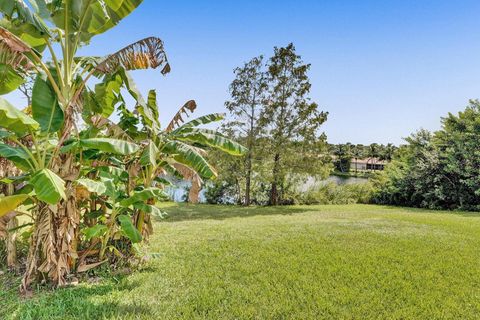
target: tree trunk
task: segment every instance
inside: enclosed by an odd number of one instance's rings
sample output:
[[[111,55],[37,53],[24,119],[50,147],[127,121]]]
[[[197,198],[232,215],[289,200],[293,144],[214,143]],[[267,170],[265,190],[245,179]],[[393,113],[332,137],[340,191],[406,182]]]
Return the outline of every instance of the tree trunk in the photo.
[[[15,215],[7,224],[7,236],[6,240],[7,258],[7,264],[8,268],[12,269],[16,269],[17,265],[17,256],[16,252],[17,248],[16,243],[16,231],[8,231],[15,228],[18,226],[18,220]],[[6,195],[10,195],[14,194],[14,184],[9,184],[6,186],[7,190]]]
[[[17,269],[17,264],[16,243],[16,235],[17,237],[16,231],[11,231],[13,232],[8,231],[14,228],[18,227],[18,218],[14,217],[8,222],[7,226],[7,236],[6,240],[7,258],[7,265],[9,269],[13,270]]]
[[[134,216],[133,221],[138,230],[142,235],[143,239],[147,242],[149,238],[153,233],[153,227],[151,218],[150,214],[144,212],[140,210],[138,210]],[[151,198],[146,201],[146,204],[151,205],[155,205],[157,199]]]
[[[66,277],[73,268],[78,257],[76,248],[80,216],[76,206],[75,188],[72,183],[78,175],[78,169],[75,164],[73,155],[65,155],[59,157],[57,162],[54,166],[53,170],[66,181],[65,189],[66,199],[55,205],[49,205],[45,203],[38,203],[36,218],[34,226],[34,231],[30,240],[30,247],[27,259],[27,268],[22,283],[22,289],[28,291],[31,283],[41,275],[58,287],[66,285]]]
[[[8,231],[15,228],[18,226],[18,220],[16,216],[16,212],[11,212],[6,215],[1,218],[4,218],[0,222],[1,226],[0,237],[4,238],[6,247],[7,259],[7,267],[13,270],[17,269],[17,258],[16,235],[17,235],[16,231]],[[4,159],[0,163],[0,176],[3,177],[16,176],[20,174],[20,172],[9,160]],[[0,192],[4,193],[5,196],[13,195],[15,191],[15,187],[13,183],[5,184]]]
[[[250,151],[247,155],[246,163],[247,175],[246,173],[245,192],[245,200],[244,204],[245,206],[249,206],[251,202],[250,196],[251,190],[251,166],[252,168],[251,159],[251,154]]]
[[[279,168],[280,154],[276,152],[274,159],[274,164],[272,172],[273,178],[271,187],[269,204],[274,206],[279,204],[278,203],[279,198],[278,191]]]

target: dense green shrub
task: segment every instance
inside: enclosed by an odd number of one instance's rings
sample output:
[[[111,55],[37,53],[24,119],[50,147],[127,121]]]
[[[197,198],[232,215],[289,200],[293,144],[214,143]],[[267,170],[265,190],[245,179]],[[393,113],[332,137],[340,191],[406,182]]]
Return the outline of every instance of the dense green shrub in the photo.
[[[313,187],[305,192],[303,192],[298,194],[295,200],[296,203],[301,204],[346,204],[365,203],[369,203],[373,192],[373,186],[369,183],[363,183],[339,185],[332,182]]]
[[[387,166],[385,171],[375,178],[373,182],[376,190],[372,199],[377,203],[419,207],[435,209],[464,210],[480,210],[480,104],[479,100],[473,100],[465,110],[457,115],[450,114],[442,120],[442,126],[439,131],[432,133],[422,130],[405,139],[407,143],[398,150],[391,164]]]

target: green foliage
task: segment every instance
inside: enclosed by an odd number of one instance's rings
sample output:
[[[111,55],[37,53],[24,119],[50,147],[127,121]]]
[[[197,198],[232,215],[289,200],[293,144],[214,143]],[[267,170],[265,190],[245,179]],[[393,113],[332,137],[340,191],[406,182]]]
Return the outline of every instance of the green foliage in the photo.
[[[235,156],[239,156],[244,155],[247,151],[247,149],[215,131],[205,129],[191,128],[186,128],[181,130],[178,134],[177,139],[181,141],[186,141],[194,143],[198,143],[207,146],[216,148],[224,152]]]
[[[107,190],[105,183],[104,183],[100,181],[95,181],[90,179],[84,178],[82,178],[75,181],[79,184],[87,188],[88,191],[91,192],[98,193],[96,194],[100,195],[104,194]]]
[[[39,123],[22,112],[13,106],[7,101],[0,97],[0,118],[1,120],[0,127],[13,132],[18,135],[22,136],[26,134],[39,128]]]
[[[398,148],[390,143],[386,144],[386,145],[374,143],[367,145],[359,144],[355,145],[350,143],[344,144],[335,144],[337,145],[330,144],[329,149],[330,153],[333,157],[333,162],[336,173],[346,173],[353,171],[358,172],[359,168],[351,168],[351,160],[368,159],[376,159],[389,162],[392,160],[394,154]]]
[[[296,194],[295,198],[295,202],[299,204],[306,204],[310,205],[315,204],[334,204],[338,205],[343,204],[355,204],[360,203],[367,204],[371,202],[371,198],[374,190],[370,182],[364,183],[346,184],[340,185],[332,182],[320,185],[303,192]]]
[[[134,143],[128,142],[123,140],[108,138],[93,138],[89,139],[81,139],[79,142],[79,146],[85,148],[94,149],[109,153],[121,155],[127,155],[135,153],[139,150],[139,146]]]
[[[238,198],[237,192],[238,192],[233,183],[229,183],[224,180],[224,176],[221,174],[221,178],[211,182],[207,184],[205,190],[205,195],[204,193],[206,203],[211,204],[230,204],[235,203]]]
[[[133,243],[137,243],[142,241],[142,236],[141,234],[133,224],[130,217],[129,217],[125,215],[120,215],[118,218],[119,221],[121,226],[121,229],[124,233],[132,242]]]
[[[200,176],[208,179],[216,176],[216,173],[212,166],[208,163],[202,155],[198,153],[195,147],[189,145],[178,141],[169,141],[162,147],[161,151],[172,156],[177,162],[188,166],[194,169]]]
[[[34,174],[30,180],[30,183],[33,185],[35,193],[38,199],[52,205],[56,204],[62,199],[66,200],[65,189],[65,182],[56,174],[48,169],[42,169]]]
[[[207,191],[208,201],[212,202],[220,199],[222,193],[228,202],[236,202],[248,205],[252,203],[263,204],[268,193],[269,204],[277,204],[289,202],[284,196],[291,191],[297,176],[306,174],[317,177],[326,177],[330,169],[325,135],[320,132],[321,125],[326,121],[327,113],[320,111],[317,104],[311,101],[308,95],[311,87],[308,76],[309,65],[303,63],[300,56],[296,54],[295,47],[291,44],[286,47],[274,49],[274,54],[265,64],[262,56],[251,59],[241,67],[234,70],[235,77],[230,86],[231,99],[225,103],[230,113],[229,122],[223,126],[224,134],[228,137],[242,142],[248,150],[243,159],[231,158],[221,154],[212,154],[210,159],[220,170],[219,182],[211,185]]]
[[[21,195],[16,195],[0,197],[0,217],[15,209],[19,206],[29,197],[28,195],[20,194]]]
[[[27,152],[23,149],[18,147],[14,147],[0,142],[0,156],[13,162],[16,166],[22,170],[26,170],[27,172],[30,168],[30,165],[28,161],[29,157],[30,157]]]
[[[162,41],[154,36],[142,39],[104,57],[77,57],[78,49],[89,44],[93,37],[111,29],[139,6],[142,0],[54,0],[14,0],[0,2],[0,94],[8,93],[29,79],[35,79],[30,93],[22,89],[32,106],[21,111],[0,97],[0,156],[12,162],[2,161],[7,171],[22,174],[21,181],[1,176],[1,184],[9,183],[8,187],[23,187],[17,192],[30,193],[28,217],[32,226],[28,231],[30,249],[24,268],[25,272],[22,289],[28,291],[32,282],[41,279],[49,280],[59,287],[65,285],[70,271],[88,270],[105,262],[130,261],[138,249],[133,245],[152,234],[152,217],[161,217],[165,214],[153,204],[166,198],[162,190],[164,183],[156,178],[163,173],[169,172],[192,180],[198,190],[203,180],[216,177],[215,169],[204,159],[207,151],[212,148],[236,155],[243,155],[245,148],[215,131],[197,128],[197,126],[220,120],[223,115],[211,114],[185,123],[181,115],[196,108],[195,101],[189,101],[163,132],[160,127],[159,113],[155,90],[150,90],[145,101],[127,71],[162,67],[161,74],[167,74],[170,69]],[[16,199],[23,199],[26,195],[2,199],[5,208],[13,208]],[[126,104],[126,92],[134,99],[134,106],[128,110]],[[108,118],[117,110],[122,120],[118,124]],[[81,257],[76,250],[82,250],[88,254],[88,266],[85,256]],[[80,112],[84,121],[79,121]],[[49,53],[41,54],[47,48]]]
[[[40,125],[42,132],[54,132],[59,130],[62,126],[64,122],[64,113],[59,104],[58,99],[52,86],[44,73],[39,73],[34,83],[32,93],[32,116]]]
[[[83,232],[85,236],[85,240],[88,241],[93,238],[103,236],[108,231],[108,227],[104,225],[99,224],[95,224],[97,225],[83,229],[82,233]]]
[[[167,198],[166,194],[161,189],[157,188],[149,188],[139,191],[135,191],[130,197],[121,201],[120,204],[122,206],[127,207],[133,204],[138,203],[142,203],[148,200],[149,199],[158,199],[158,200]]]
[[[82,42],[88,42],[94,36],[103,33],[117,25],[122,19],[136,9],[137,6],[141,4],[142,0],[125,0],[117,1],[99,0],[95,1],[83,0],[47,1],[41,0],[36,3],[42,2],[44,10],[42,14],[43,18],[51,18],[51,21],[59,28],[63,30],[68,30],[73,33],[78,33]]]
[[[457,115],[450,114],[442,120],[442,127],[439,131],[432,133],[424,130],[420,131],[406,139],[407,144],[399,149],[392,162],[381,175],[376,178],[375,183],[377,190],[375,197],[375,202],[428,208],[443,209],[478,210],[480,201],[480,158],[478,154],[480,137],[480,103],[476,101],[471,101],[468,107]]]
[[[0,64],[0,95],[6,94],[13,91],[19,87],[20,85],[24,83],[24,79],[9,65],[4,64]]]

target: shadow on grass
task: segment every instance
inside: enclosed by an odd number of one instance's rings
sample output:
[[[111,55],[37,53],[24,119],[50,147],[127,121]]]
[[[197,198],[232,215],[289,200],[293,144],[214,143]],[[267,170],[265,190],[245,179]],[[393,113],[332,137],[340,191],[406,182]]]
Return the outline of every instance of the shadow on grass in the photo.
[[[387,210],[389,210],[406,213],[418,213],[441,214],[452,215],[470,218],[480,218],[480,212],[476,211],[449,210],[441,209],[432,209],[412,207],[391,206],[381,205],[374,205]]]
[[[167,204],[161,204],[159,207],[169,215],[165,218],[156,220],[160,222],[173,222],[199,220],[221,220],[238,217],[245,218],[256,216],[281,215],[288,216],[305,212],[310,212],[314,211],[321,212],[325,211],[329,213],[332,209],[341,210],[345,210],[345,212],[356,212],[352,210],[364,211],[368,210],[374,213],[390,212],[395,213],[407,213],[430,214],[435,215],[442,214],[453,215],[470,218],[480,218],[480,212],[454,211],[425,209],[421,208],[406,207],[377,205],[365,205],[361,204],[353,205],[315,205],[309,206],[305,205],[301,206],[284,206],[266,207],[257,206],[245,207],[233,205],[218,205],[175,203],[169,203]]]
[[[28,299],[18,298],[18,306],[15,312],[15,319],[104,319],[135,318],[141,315],[147,317],[151,315],[149,307],[137,303],[142,299],[124,299],[114,299],[124,295],[139,285],[138,283],[119,281],[118,283],[108,279],[106,283],[95,284],[90,286],[81,285],[77,287],[64,288],[53,291],[47,291],[43,290],[36,292],[33,298]]]
[[[168,214],[167,218],[157,220],[159,221],[168,222],[173,222],[195,220],[221,220],[238,217],[245,218],[255,216],[282,215],[291,215],[311,211],[319,211],[319,207],[297,206],[287,206],[265,207],[254,206],[250,207],[246,207],[230,205],[214,205],[196,204],[196,205],[181,203],[177,203],[175,204],[165,205],[160,208]]]

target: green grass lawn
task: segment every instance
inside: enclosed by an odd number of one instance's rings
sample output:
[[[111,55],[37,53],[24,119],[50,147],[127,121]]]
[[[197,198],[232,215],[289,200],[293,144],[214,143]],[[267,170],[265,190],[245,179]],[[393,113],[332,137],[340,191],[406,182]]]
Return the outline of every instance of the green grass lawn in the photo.
[[[164,209],[171,214],[167,219],[156,224],[156,232],[151,241],[147,251],[160,254],[134,274],[122,277],[106,277],[98,284],[81,284],[77,287],[38,293],[33,299],[21,300],[10,282],[18,280],[4,276],[0,279],[9,282],[0,293],[1,317],[8,319],[478,319],[480,315],[480,216],[475,214],[451,213],[364,205],[263,208],[245,208],[201,205],[195,206],[168,204]]]

